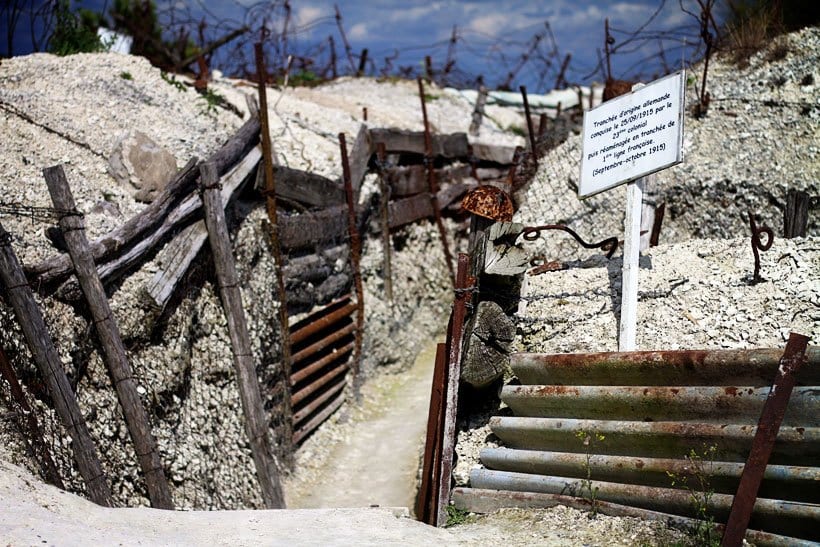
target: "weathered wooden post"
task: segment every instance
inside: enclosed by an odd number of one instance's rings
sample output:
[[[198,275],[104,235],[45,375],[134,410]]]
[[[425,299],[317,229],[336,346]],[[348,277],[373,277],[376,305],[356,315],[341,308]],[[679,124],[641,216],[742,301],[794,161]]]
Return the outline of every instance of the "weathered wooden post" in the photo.
[[[111,492],[95,446],[57,351],[11,244],[10,236],[0,223],[0,277],[35,363],[45,383],[59,418],[72,440],[72,448],[79,472],[86,484],[90,498],[99,505],[112,506]]]
[[[391,306],[393,303],[392,270],[391,256],[392,252],[392,245],[390,237],[389,210],[390,186],[386,179],[386,164],[387,160],[386,147],[383,142],[379,142],[376,147],[377,151],[377,164],[380,188],[382,196],[380,207],[380,213],[384,259],[384,273],[385,295]]]
[[[806,237],[808,221],[808,214],[810,197],[807,192],[795,190],[791,189],[787,195],[786,206],[784,212],[784,238]]]
[[[266,418],[259,388],[252,351],[243,308],[238,276],[232,251],[218,184],[219,179],[215,166],[209,162],[200,165],[203,203],[210,244],[213,254],[220,295],[226,315],[240,397],[245,418],[245,427],[251,449],[264,502],[267,508],[284,508],[285,504],[277,468],[271,449],[270,429]]]
[[[103,351],[103,358],[111,374],[140,466],[145,476],[146,487],[153,507],[165,509],[174,509],[173,502],[149,419],[136,388],[132,370],[127,358],[120,334],[90,252],[82,215],[78,212],[62,166],[58,165],[44,170],[44,176],[55,208],[62,211],[59,223],[82,291],[88,303]]]

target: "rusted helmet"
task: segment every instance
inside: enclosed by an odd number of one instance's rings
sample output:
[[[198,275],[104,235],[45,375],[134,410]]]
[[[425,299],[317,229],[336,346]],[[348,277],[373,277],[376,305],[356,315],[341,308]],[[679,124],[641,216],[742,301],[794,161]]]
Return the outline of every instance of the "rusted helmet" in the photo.
[[[467,194],[462,201],[462,209],[471,213],[493,220],[503,222],[508,222],[512,221],[514,210],[511,198],[502,190],[494,186],[484,185],[476,188]]]

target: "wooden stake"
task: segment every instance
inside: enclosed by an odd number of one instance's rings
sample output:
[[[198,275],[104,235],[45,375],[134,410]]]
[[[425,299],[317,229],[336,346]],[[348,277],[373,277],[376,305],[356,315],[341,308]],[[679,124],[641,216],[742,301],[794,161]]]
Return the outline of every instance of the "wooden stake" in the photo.
[[[619,352],[636,350],[636,333],[638,289],[640,236],[641,216],[643,193],[643,179],[639,179],[627,184],[627,199],[626,214],[624,224],[624,248],[622,272],[622,291],[619,336]]]
[[[44,170],[44,176],[55,208],[63,212],[59,222],[81,288],[89,307],[103,351],[103,358],[111,375],[140,466],[145,476],[145,483],[152,506],[156,508],[173,509],[173,502],[149,419],[136,388],[132,370],[127,358],[120,334],[90,252],[82,215],[78,212],[62,166],[58,165]]]
[[[0,223],[0,277],[35,363],[53,401],[55,410],[72,441],[72,448],[77,467],[86,485],[90,499],[101,506],[113,506],[110,489],[95,446],[58,353],[25,277],[22,268],[12,247],[10,237]]]
[[[272,509],[284,508],[285,504],[277,468],[273,457],[269,435],[270,431],[263,406],[243,308],[238,276],[232,252],[221,198],[218,186],[219,179],[216,168],[211,162],[201,164],[202,198],[211,249],[213,253],[220,294],[227,321],[240,397],[245,418],[245,427],[254,461],[265,506]]]
[[[385,295],[391,306],[393,303],[392,270],[391,258],[392,250],[392,245],[390,237],[390,225],[389,210],[390,186],[386,180],[385,166],[387,161],[385,144],[380,142],[377,146],[378,172],[380,188],[382,196],[381,203],[381,217],[384,263],[384,273]]]

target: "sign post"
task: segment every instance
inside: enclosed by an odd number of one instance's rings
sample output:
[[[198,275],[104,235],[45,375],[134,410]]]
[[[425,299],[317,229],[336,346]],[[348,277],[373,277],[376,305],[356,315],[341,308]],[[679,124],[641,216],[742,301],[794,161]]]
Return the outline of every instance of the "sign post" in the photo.
[[[646,85],[636,84],[631,92],[585,112],[584,119],[581,172],[578,194],[582,199],[610,189],[628,182],[622,277],[622,296],[619,338],[619,351],[630,351],[636,349],[637,302],[641,212],[643,193],[643,176],[669,167],[682,161],[683,117],[685,72],[681,71]]]

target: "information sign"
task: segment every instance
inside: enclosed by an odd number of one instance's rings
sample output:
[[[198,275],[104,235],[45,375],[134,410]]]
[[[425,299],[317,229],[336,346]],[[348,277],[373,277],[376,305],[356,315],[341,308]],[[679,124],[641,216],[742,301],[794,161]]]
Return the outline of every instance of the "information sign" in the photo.
[[[681,162],[682,154],[684,92],[685,75],[683,70],[638,88],[630,93],[606,102],[584,113],[581,171],[578,197],[584,198]]]

